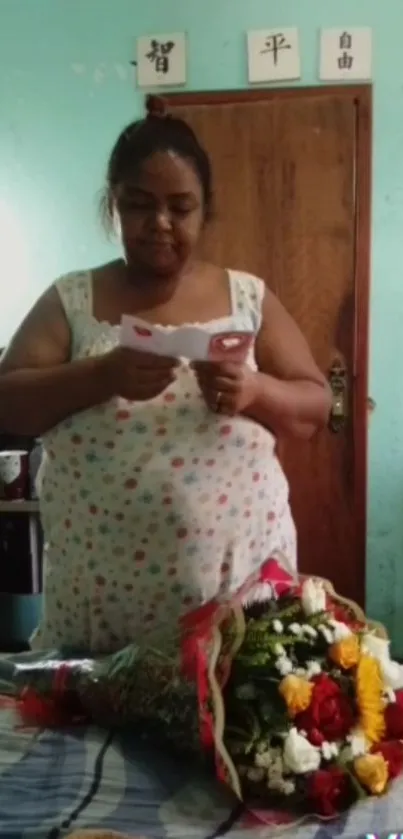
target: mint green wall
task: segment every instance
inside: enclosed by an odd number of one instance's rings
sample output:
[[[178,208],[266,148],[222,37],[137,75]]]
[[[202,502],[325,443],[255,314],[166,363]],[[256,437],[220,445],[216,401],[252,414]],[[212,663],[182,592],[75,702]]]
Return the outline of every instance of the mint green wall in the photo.
[[[403,355],[403,284],[399,267],[403,254],[403,99],[402,0],[332,0],[145,0],[0,0],[0,270],[2,294],[0,300],[0,345],[7,338],[11,325],[38,293],[59,273],[107,258],[114,250],[105,240],[97,222],[96,201],[109,148],[123,124],[141,112],[141,96],[136,92],[131,64],[136,35],[163,32],[187,31],[189,38],[189,89],[241,88],[246,86],[245,30],[270,26],[300,26],[304,85],[317,84],[318,27],[371,25],[374,30],[375,71],[372,329],[369,390],[377,405],[370,427],[368,607],[372,615],[387,622],[399,650],[403,655],[403,398],[401,366]],[[12,290],[4,291],[9,279]]]

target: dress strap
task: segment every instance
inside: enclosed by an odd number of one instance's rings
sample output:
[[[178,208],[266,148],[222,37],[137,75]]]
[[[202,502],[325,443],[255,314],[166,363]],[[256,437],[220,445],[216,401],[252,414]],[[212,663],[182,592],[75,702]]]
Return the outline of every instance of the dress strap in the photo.
[[[73,316],[78,312],[84,313],[90,315],[92,314],[92,275],[90,271],[85,271],[71,273],[63,276],[56,281],[55,286],[58,292],[68,320],[71,322]]]
[[[265,291],[265,284],[262,280],[255,276],[246,272],[234,270],[229,270],[229,276],[232,310],[234,316],[243,316],[247,315],[253,319],[256,333],[260,328],[262,317],[262,307]]]

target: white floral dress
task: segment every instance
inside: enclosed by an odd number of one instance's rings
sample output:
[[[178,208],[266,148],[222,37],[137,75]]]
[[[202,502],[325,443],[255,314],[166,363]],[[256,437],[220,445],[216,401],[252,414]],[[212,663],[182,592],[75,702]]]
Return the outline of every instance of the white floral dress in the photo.
[[[295,530],[289,506],[287,482],[276,456],[274,436],[253,421],[242,417],[230,418],[212,413],[205,404],[189,364],[182,362],[175,382],[161,395],[147,402],[131,402],[118,398],[68,418],[45,435],[43,457],[38,482],[45,539],[44,562],[44,600],[42,620],[31,642],[34,649],[67,645],[99,651],[114,649],[147,634],[156,638],[160,633],[175,632],[179,616],[218,595],[234,591],[268,558],[284,555],[290,568],[296,565]],[[73,359],[105,353],[119,342],[119,328],[96,320],[92,313],[92,273],[79,273],[62,278],[56,283],[71,329]],[[230,271],[232,311],[247,326],[259,327],[264,283],[244,272]],[[208,323],[212,331],[231,325],[231,317]],[[253,349],[247,362],[255,368]]]

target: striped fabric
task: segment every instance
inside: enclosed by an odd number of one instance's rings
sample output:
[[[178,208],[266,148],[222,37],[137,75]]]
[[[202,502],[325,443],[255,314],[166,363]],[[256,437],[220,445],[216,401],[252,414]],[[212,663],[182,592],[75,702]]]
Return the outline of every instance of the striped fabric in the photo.
[[[0,839],[58,839],[79,828],[95,828],[112,829],[133,835],[138,834],[149,839],[214,839],[220,837],[231,839],[264,839],[273,835],[272,830],[258,825],[245,815],[230,795],[200,770],[161,754],[128,737],[90,728],[79,728],[62,732],[37,732],[16,727],[16,716],[13,700],[4,698],[0,700]],[[389,834],[403,829],[403,782],[399,782],[387,797],[366,802],[338,821],[320,825],[316,823],[291,829],[288,835],[294,839],[355,839],[368,833]]]

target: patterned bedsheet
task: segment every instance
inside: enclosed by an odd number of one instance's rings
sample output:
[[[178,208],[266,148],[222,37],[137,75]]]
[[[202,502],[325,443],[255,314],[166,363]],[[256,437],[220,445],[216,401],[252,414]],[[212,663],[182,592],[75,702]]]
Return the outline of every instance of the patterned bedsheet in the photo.
[[[153,750],[129,737],[90,728],[80,728],[59,732],[38,732],[17,728],[12,699],[4,699],[0,700],[0,839],[59,839],[78,827],[101,827],[144,836],[148,839],[212,839],[222,837],[229,839],[265,839],[272,832],[253,823],[243,815],[230,795],[197,769]],[[399,782],[387,797],[366,803],[338,821],[324,824],[311,824],[292,829],[289,835],[297,839],[356,839],[369,833],[386,835],[403,829],[403,782]]]

